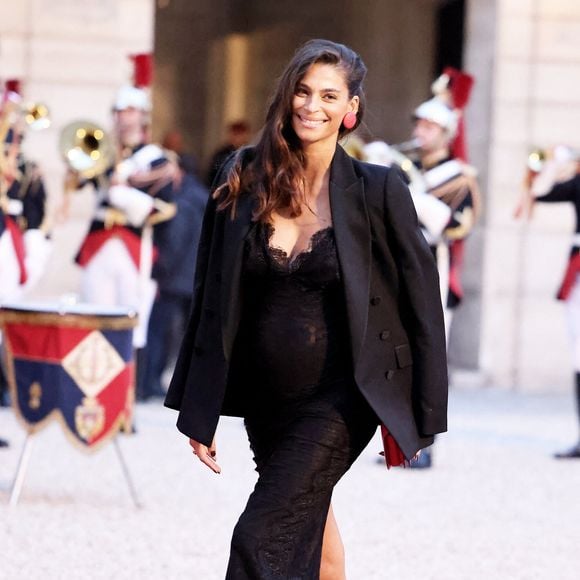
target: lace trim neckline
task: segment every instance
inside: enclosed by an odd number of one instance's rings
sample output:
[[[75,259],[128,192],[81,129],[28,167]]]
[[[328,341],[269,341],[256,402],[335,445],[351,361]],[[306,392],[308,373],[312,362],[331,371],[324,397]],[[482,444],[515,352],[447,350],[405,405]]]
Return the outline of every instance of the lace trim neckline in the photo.
[[[312,254],[313,249],[324,239],[333,232],[333,226],[329,226],[319,229],[311,235],[307,245],[304,249],[292,256],[288,255],[285,249],[279,246],[271,245],[271,240],[275,230],[273,224],[269,223],[264,223],[265,241],[268,250],[277,263],[284,265],[289,269],[294,270],[303,262],[305,258]]]

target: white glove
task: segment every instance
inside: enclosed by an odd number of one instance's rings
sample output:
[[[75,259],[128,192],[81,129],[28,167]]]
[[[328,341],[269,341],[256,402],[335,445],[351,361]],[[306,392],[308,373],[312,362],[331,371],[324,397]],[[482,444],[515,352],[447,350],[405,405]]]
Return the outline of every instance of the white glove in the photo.
[[[430,241],[438,239],[449,222],[451,217],[451,208],[446,204],[431,194],[423,193],[414,193],[412,197],[419,220],[426,231],[429,233]]]
[[[116,175],[120,181],[125,182],[134,174],[136,173],[150,170],[152,163],[157,160],[163,157],[164,154],[162,149],[158,146],[150,143],[139,150],[129,158],[119,163],[116,168]]]
[[[142,226],[153,209],[154,199],[149,195],[135,188],[125,185],[114,185],[109,188],[108,193],[108,199],[111,205],[124,213],[128,221],[132,226],[137,227]]]

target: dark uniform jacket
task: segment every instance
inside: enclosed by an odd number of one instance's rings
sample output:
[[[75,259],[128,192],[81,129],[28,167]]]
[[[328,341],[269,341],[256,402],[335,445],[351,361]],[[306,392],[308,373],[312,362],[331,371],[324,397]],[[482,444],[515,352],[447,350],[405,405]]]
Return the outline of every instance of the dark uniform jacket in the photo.
[[[575,227],[575,235],[574,242],[570,251],[567,268],[557,294],[558,300],[567,300],[576,282],[577,278],[580,273],[580,245],[578,239],[580,232],[580,173],[570,179],[562,182],[555,183],[551,190],[544,195],[535,197],[533,201],[540,202],[553,203],[566,202],[570,203],[574,206],[576,222]]]
[[[10,199],[20,201],[22,205],[20,212],[13,216],[22,231],[40,228],[43,224],[46,212],[46,193],[43,180],[37,165],[33,162],[27,161],[21,158],[19,164],[19,178],[12,183],[7,194]]]
[[[360,162],[351,158],[338,146],[332,162],[330,176],[330,203],[347,310],[355,382],[408,458],[433,441],[433,435],[447,429],[447,371],[444,327],[436,265],[419,227],[411,197],[399,171]],[[208,202],[199,248],[192,313],[165,403],[168,407],[179,410],[177,426],[184,434],[207,445],[211,443],[220,415],[241,415],[242,409],[226,399],[229,365],[242,310],[241,280],[244,239],[252,226],[253,198],[249,195],[240,197],[236,218],[231,220],[229,210],[217,212],[214,198]]]

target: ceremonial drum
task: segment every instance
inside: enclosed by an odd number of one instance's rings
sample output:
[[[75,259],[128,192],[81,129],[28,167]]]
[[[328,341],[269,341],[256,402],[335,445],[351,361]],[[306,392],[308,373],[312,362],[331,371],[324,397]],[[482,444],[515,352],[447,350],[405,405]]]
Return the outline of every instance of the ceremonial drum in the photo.
[[[137,314],[133,311],[121,308],[105,308],[81,304],[69,305],[32,303],[28,304],[4,304],[0,309],[0,326],[3,336],[7,373],[13,408],[29,433],[37,432],[54,417],[61,423],[69,439],[84,449],[95,450],[122,429],[130,427],[134,398],[134,364],[132,333],[137,321]]]

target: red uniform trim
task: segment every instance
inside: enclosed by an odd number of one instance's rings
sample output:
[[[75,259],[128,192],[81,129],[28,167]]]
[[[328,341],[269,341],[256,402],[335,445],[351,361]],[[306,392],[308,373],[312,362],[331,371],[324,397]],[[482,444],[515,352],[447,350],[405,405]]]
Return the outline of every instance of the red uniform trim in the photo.
[[[84,268],[108,240],[115,237],[120,239],[125,245],[138,271],[140,267],[140,256],[141,240],[139,236],[122,226],[114,226],[108,229],[98,230],[89,233],[82,244],[77,257],[77,263]],[[157,256],[157,251],[154,247],[153,254],[154,261]]]
[[[25,247],[22,232],[14,220],[6,215],[5,220],[6,227],[11,235],[16,256],[19,265],[20,273],[19,283],[24,284],[27,280],[27,274],[25,264]]]
[[[465,246],[465,239],[452,241],[449,246],[450,258],[449,283],[449,289],[453,296],[453,304],[456,305],[461,301],[464,295],[461,278],[463,269],[464,254]]]
[[[568,298],[573,287],[576,281],[577,275],[580,274],[580,253],[576,253],[570,257],[564,277],[557,295],[557,299],[565,301]]]

